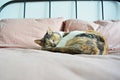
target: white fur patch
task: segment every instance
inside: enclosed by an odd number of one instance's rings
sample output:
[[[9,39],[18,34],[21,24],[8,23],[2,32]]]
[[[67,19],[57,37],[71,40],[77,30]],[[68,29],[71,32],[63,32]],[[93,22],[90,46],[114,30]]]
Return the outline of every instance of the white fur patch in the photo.
[[[68,35],[61,39],[62,40],[58,43],[57,47],[64,47],[67,41],[71,39],[77,35],[79,34],[86,33],[85,31],[73,31],[68,34]]]

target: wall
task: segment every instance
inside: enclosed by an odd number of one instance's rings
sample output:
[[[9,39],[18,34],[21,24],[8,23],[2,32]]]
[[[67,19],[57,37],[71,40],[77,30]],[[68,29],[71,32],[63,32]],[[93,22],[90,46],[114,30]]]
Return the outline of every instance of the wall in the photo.
[[[78,19],[87,20],[89,21],[100,20],[102,19],[101,14],[101,2],[97,1],[86,1],[88,2],[82,1],[78,1]],[[66,2],[52,2],[52,17],[64,17],[66,19],[75,18],[75,7],[74,9],[75,4],[74,1],[68,2],[64,1]],[[49,7],[48,9],[49,3],[47,2],[36,2],[34,3],[27,3],[26,12],[26,18],[47,18],[49,17],[48,13]],[[0,19],[5,18],[22,18],[23,16],[23,3],[19,3],[17,4],[13,4],[6,7],[0,14]],[[104,10],[105,16],[105,20],[118,19],[120,19],[120,3],[116,2],[109,1],[111,2],[105,1],[104,4]],[[10,0],[0,0],[0,6],[6,2]]]

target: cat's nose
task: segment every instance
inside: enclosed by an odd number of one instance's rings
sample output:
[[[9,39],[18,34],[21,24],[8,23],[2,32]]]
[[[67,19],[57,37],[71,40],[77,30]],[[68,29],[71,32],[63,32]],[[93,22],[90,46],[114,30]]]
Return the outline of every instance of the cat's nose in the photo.
[[[56,47],[56,44],[54,43],[53,42],[52,47]]]

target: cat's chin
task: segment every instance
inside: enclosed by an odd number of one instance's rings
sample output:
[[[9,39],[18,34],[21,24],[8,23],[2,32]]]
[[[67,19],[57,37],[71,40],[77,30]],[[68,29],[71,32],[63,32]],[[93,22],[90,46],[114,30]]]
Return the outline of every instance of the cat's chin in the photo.
[[[41,49],[53,48],[54,47],[49,46],[51,47],[42,47]]]

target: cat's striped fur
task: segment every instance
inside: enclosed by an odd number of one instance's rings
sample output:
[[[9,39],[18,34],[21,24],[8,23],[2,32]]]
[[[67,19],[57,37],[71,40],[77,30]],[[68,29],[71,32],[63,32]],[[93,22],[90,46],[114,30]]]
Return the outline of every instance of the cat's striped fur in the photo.
[[[35,40],[35,43],[39,44],[39,45],[43,47],[40,49],[45,50],[56,52],[59,52],[71,54],[98,54],[103,55],[101,54],[106,54],[108,53],[107,48],[107,44],[105,38],[99,33],[95,31],[73,31],[68,33],[62,32],[54,32],[50,30],[49,30],[41,40],[37,39],[39,40]]]

